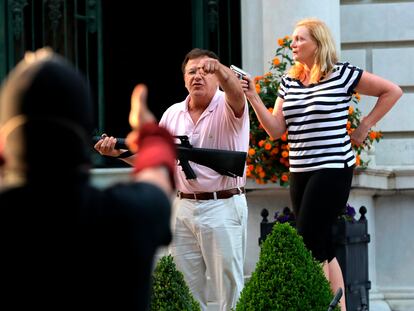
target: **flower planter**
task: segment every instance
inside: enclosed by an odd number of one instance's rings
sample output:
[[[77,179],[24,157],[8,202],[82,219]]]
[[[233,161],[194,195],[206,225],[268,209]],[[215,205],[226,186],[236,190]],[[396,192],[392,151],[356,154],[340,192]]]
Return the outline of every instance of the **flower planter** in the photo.
[[[359,220],[350,221],[340,218],[333,228],[333,234],[336,247],[336,257],[339,263],[343,273],[345,286],[347,309],[351,311],[364,311],[369,310],[369,305],[368,292],[371,287],[371,284],[368,278],[368,245],[370,238],[367,228],[366,209],[363,205],[359,210],[361,215]],[[272,228],[276,221],[270,222],[268,220],[269,212],[264,208],[261,213],[262,219],[260,226],[260,230],[259,245],[263,242],[266,237],[272,230]],[[282,216],[278,217],[279,221],[284,219],[289,221],[292,226],[295,226],[295,222],[288,218],[289,209],[285,208]]]

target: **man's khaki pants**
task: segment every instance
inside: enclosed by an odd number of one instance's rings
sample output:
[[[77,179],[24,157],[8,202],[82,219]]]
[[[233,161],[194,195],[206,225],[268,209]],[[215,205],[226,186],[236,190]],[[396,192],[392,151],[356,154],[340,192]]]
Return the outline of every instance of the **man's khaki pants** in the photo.
[[[173,205],[172,223],[173,237],[170,250],[178,269],[183,273],[186,282],[194,296],[200,303],[202,310],[207,310],[208,287],[207,280],[207,275],[209,276],[215,289],[220,311],[227,311],[235,307],[244,284],[244,275],[243,266],[246,252],[247,222],[248,211],[245,194],[239,194],[228,199],[208,200],[197,200],[176,198]]]

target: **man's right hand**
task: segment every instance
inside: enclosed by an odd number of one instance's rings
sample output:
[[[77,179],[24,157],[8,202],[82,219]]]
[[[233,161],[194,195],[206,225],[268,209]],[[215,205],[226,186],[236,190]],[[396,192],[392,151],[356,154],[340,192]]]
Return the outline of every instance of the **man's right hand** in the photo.
[[[108,134],[102,134],[101,139],[94,145],[94,149],[98,151],[101,155],[113,157],[117,157],[121,154],[127,151],[126,149],[115,149],[115,145],[117,141],[116,137],[110,136],[106,135]]]

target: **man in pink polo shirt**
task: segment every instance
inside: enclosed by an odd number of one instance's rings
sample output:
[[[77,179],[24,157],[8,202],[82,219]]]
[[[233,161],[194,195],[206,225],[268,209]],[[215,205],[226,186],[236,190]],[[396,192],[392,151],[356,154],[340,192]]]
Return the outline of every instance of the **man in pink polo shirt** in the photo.
[[[177,166],[176,180],[178,193],[174,205],[172,228],[174,232],[173,240],[170,249],[179,270],[183,272],[185,279],[193,294],[199,301],[203,310],[207,309],[207,274],[215,287],[220,310],[226,311],[235,306],[244,284],[243,267],[246,247],[247,217],[248,212],[244,189],[245,177],[229,177],[221,175],[210,168],[190,162],[197,179],[187,179],[180,166]],[[207,50],[193,49],[186,56],[182,65],[185,84],[189,94],[184,101],[171,106],[162,116],[160,124],[165,127],[174,135],[187,135],[193,147],[240,151],[247,152],[249,139],[249,115],[245,97],[237,77],[229,68],[220,63],[216,54]]]
[[[244,283],[244,273],[243,268],[246,249],[247,221],[248,211],[244,187],[247,177],[232,177],[224,176],[207,167],[191,162],[190,164],[197,177],[196,179],[187,179],[180,165],[176,167],[176,178],[177,196],[174,202],[172,220],[173,240],[169,248],[179,270],[183,272],[186,281],[196,299],[200,302],[202,310],[207,310],[207,275],[212,282],[221,311],[227,311],[235,307]],[[182,65],[185,84],[189,94],[183,102],[172,105],[162,116],[160,125],[168,129],[173,136],[184,135],[189,136],[189,141],[193,147],[247,152],[249,139],[249,118],[247,102],[239,81],[235,74],[226,66],[220,63],[216,54],[210,51],[195,48],[186,55]],[[123,150],[114,150],[116,141],[114,137],[105,137],[94,146],[102,154],[118,157],[128,163],[133,163],[133,157],[122,158]]]

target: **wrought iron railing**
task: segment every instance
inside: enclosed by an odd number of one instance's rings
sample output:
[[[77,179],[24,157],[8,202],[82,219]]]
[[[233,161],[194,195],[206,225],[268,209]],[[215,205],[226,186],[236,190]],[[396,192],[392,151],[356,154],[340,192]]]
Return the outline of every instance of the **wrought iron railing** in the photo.
[[[0,27],[0,42],[5,45],[0,50],[0,73],[2,78],[20,61],[27,50],[35,50],[42,47],[48,46],[71,61],[88,79],[94,92],[97,113],[99,122],[98,128],[103,130],[104,101],[103,84],[102,23],[101,0],[95,0],[0,0],[0,17],[4,19]]]

